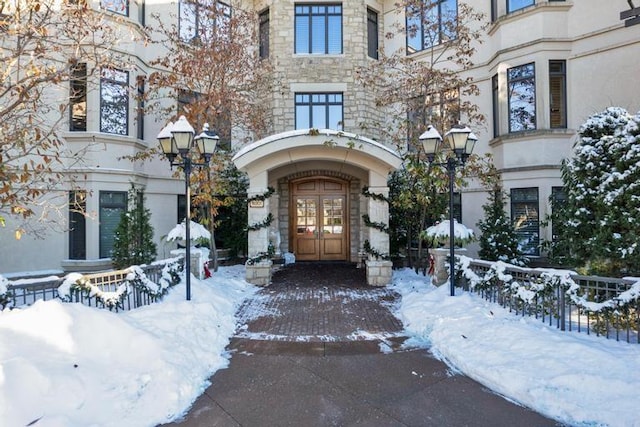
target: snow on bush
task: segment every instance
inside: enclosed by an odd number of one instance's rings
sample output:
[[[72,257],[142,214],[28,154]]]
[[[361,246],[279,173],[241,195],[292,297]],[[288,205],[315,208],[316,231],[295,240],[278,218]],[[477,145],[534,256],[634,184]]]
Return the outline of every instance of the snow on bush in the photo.
[[[422,234],[423,238],[431,242],[434,246],[440,244],[449,244],[450,228],[450,220],[444,220],[426,229]],[[459,223],[454,218],[454,241],[456,246],[463,246],[470,242],[474,239],[474,235],[473,231],[464,225]]]
[[[9,284],[10,284],[9,280],[4,277],[0,274],[0,310],[10,305],[11,299],[11,295],[9,289]]]
[[[198,223],[190,220],[190,241],[208,240],[207,241],[211,239],[211,234],[205,227]],[[182,241],[186,240],[186,219],[179,224],[174,227],[168,234],[166,240],[171,242],[172,241]]]

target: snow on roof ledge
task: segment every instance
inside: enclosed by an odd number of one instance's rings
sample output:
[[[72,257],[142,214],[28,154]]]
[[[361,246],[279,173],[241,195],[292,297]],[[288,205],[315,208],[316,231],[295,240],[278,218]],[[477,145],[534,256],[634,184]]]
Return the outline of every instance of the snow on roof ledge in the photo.
[[[400,157],[397,152],[372,139],[353,133],[328,129],[297,129],[299,130],[288,131],[272,135],[245,146],[237,153],[233,157],[232,162],[252,151],[276,141],[306,135],[311,137],[318,136],[326,136],[330,137],[334,136],[342,138],[354,139],[371,145],[384,151],[400,160]]]

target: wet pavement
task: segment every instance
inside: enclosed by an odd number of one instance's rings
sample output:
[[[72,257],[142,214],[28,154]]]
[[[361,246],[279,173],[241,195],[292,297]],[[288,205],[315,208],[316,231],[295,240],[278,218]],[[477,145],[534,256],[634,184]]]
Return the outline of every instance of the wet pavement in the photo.
[[[366,287],[364,272],[349,264],[298,264],[284,268],[273,275],[273,285],[263,289],[239,308],[240,327],[227,348],[232,354],[229,367],[219,371],[210,379],[211,385],[196,401],[183,420],[172,425],[184,427],[231,426],[557,426],[556,422],[507,400],[465,376],[452,373],[446,365],[432,357],[427,350],[406,347],[401,322],[393,316],[393,308],[401,296],[386,288]]]

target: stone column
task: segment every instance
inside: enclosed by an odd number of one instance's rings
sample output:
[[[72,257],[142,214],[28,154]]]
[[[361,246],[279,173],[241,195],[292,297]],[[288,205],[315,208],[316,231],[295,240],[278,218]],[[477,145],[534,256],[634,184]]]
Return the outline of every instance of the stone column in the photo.
[[[367,284],[374,286],[384,286],[391,283],[392,269],[392,262],[375,256],[370,254],[366,263],[366,268]],[[369,197],[368,204],[368,214],[371,222],[384,224],[388,226],[389,222],[389,211],[387,202]],[[372,249],[382,254],[388,255],[390,250],[389,243],[389,234],[373,227],[369,227],[369,242]],[[370,193],[388,197],[389,193],[389,188],[385,186],[368,187]]]
[[[263,227],[256,230],[248,230],[248,260],[246,264],[246,280],[250,283],[263,286],[268,286],[271,282],[271,273],[272,261],[266,258],[256,262],[256,258],[267,253],[269,242],[269,231],[270,227]],[[270,212],[270,199],[268,199],[250,202],[248,208],[248,225],[251,226],[263,223],[267,218]],[[249,198],[265,194],[268,191],[266,179],[266,172],[260,176],[251,178],[248,193]]]
[[[449,273],[448,271],[450,250],[448,246],[443,248],[436,248],[430,250],[434,257],[434,270],[433,275],[431,278],[431,283],[437,286],[439,286],[449,281]],[[454,251],[455,255],[466,255],[466,248],[455,248]]]

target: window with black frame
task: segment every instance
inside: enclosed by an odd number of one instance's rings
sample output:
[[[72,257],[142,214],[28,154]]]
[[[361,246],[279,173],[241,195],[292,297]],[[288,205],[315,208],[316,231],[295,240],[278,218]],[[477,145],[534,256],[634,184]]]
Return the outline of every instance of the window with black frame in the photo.
[[[419,137],[426,129],[429,124],[443,132],[447,131],[460,121],[460,98],[458,89],[451,89],[440,92],[433,93],[425,96],[420,96],[409,99],[407,107],[407,120],[408,124],[407,128],[408,148],[409,151],[415,151],[416,147],[420,147]]]
[[[343,93],[295,93],[295,125],[296,129],[307,129],[311,128],[320,129],[324,129],[343,130]]]
[[[457,38],[458,3],[457,0],[426,0],[422,1],[413,1],[405,8],[406,22],[406,48],[408,54],[415,53]]]
[[[100,132],[121,135],[128,135],[128,116],[129,94],[128,88],[129,78],[129,72],[115,69],[102,68],[101,72],[100,89]]]
[[[86,191],[69,191],[69,232],[68,236],[69,252],[69,259],[80,260],[86,259]]]
[[[507,0],[507,13],[510,13],[524,8],[535,4],[535,0]]]
[[[508,110],[509,112],[509,132],[517,132],[536,129],[536,102],[535,79],[535,63],[527,64],[507,69]]]
[[[499,82],[498,73],[492,77],[492,121],[493,137],[496,138],[500,135],[500,124],[499,115],[500,111],[499,94]]]
[[[270,24],[269,9],[266,9],[259,14],[259,56],[261,59],[265,59],[269,57],[269,43],[270,31],[269,26]]]
[[[144,134],[145,104],[144,100],[145,96],[145,84],[146,80],[145,76],[138,76],[137,79],[137,116],[136,120],[137,124],[137,138],[144,141]]]
[[[368,47],[368,56],[374,59],[378,59],[378,50],[379,46],[378,41],[378,13],[370,8],[367,8],[367,25]]]
[[[101,8],[124,16],[129,16],[129,4],[128,0],[101,0]]]
[[[193,126],[202,126],[205,122],[209,124],[211,131],[215,131],[219,138],[216,150],[230,150],[231,146],[232,132],[231,133],[232,124],[230,111],[223,106],[216,109],[211,107],[206,101],[200,93],[182,89],[178,91],[177,106],[177,117],[184,115],[194,119]],[[190,105],[198,104],[195,108]]]
[[[69,131],[87,131],[87,70],[86,63],[77,63],[70,66],[70,92],[69,96],[70,102],[70,122]]]
[[[539,255],[539,199],[537,186],[529,188],[517,188],[511,189],[510,195],[511,209],[511,217],[514,228],[519,241],[519,249],[522,254],[535,256]]]
[[[113,251],[115,239],[115,231],[120,221],[122,213],[127,210],[128,200],[127,201],[128,194],[125,192],[99,191],[99,254],[100,258],[110,258]]]
[[[342,6],[339,4],[296,4],[295,9],[295,54],[342,54]]]
[[[180,37],[183,41],[188,42],[194,40],[212,40],[215,35],[219,35],[225,31],[231,19],[232,9],[230,5],[221,1],[211,0],[179,0],[179,31]]]
[[[566,193],[564,187],[552,187],[551,198],[551,207],[552,211],[557,209],[561,209],[566,201]],[[563,224],[555,224],[552,220],[551,225],[552,241],[557,241],[558,237],[558,230],[560,230]]]
[[[567,128],[567,114],[566,73],[566,60],[551,60],[549,63],[549,86],[550,108],[550,128]]]
[[[136,0],[137,7],[138,11],[138,21],[140,25],[145,26],[146,20],[146,0]]]
[[[462,200],[461,193],[459,192],[454,192],[453,195],[453,216],[456,221],[461,224],[462,224]]]

